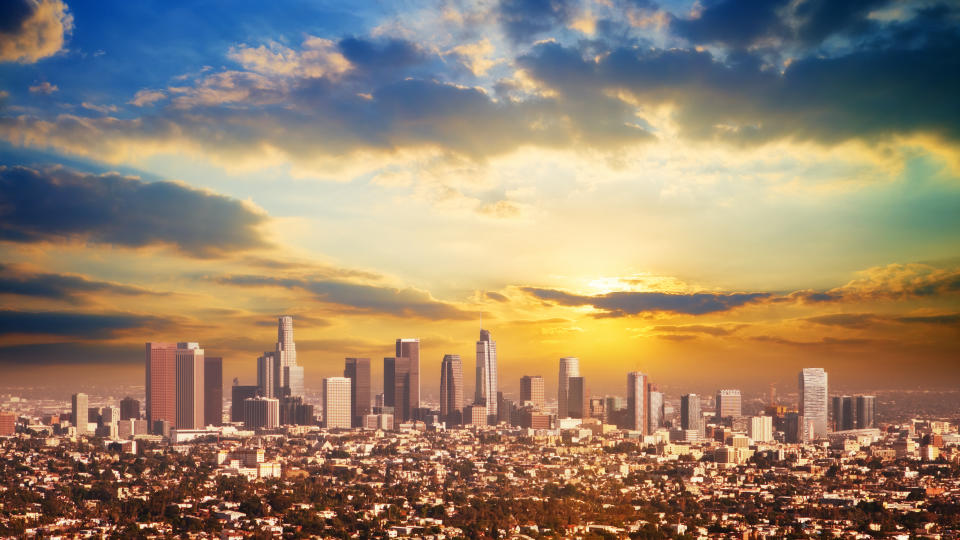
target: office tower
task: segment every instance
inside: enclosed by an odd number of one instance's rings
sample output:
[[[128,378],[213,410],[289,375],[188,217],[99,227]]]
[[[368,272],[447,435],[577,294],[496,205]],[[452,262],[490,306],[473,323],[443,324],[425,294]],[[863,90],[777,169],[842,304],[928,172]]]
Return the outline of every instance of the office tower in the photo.
[[[12,436],[15,434],[16,428],[17,415],[12,412],[0,412],[0,436]]]
[[[502,392],[497,392],[497,407],[498,413],[496,419],[496,424],[503,423],[511,424],[511,416],[514,406],[513,400],[505,397]]]
[[[148,428],[151,432],[155,432],[156,422],[163,420],[172,423],[176,420],[176,360],[177,348],[176,344],[148,342],[146,346],[146,364],[145,368],[146,380],[146,418],[148,422]]]
[[[120,401],[120,408],[121,420],[140,419],[140,401],[130,397],[126,397]]]
[[[808,442],[810,438],[813,422],[796,412],[789,412],[785,414],[782,422],[784,434],[784,441],[788,443],[792,443],[796,444]]]
[[[275,350],[276,358],[275,372],[277,376],[275,382],[274,396],[278,397],[284,395],[302,395],[303,384],[302,369],[298,369],[297,358],[293,328],[293,317],[285,315],[278,317],[278,337]]]
[[[630,429],[638,431],[646,435],[648,422],[647,404],[648,398],[647,394],[647,376],[640,372],[629,372],[627,375],[627,408],[629,417],[628,422]]]
[[[329,377],[323,379],[323,393],[324,427],[329,429],[336,428],[350,429],[352,423],[351,416],[351,380],[346,377]]]
[[[464,402],[464,389],[462,363],[460,355],[445,355],[442,361],[441,366],[440,411],[440,420],[450,425],[458,425],[463,422],[462,413]]]
[[[244,400],[244,422],[246,427],[251,429],[262,428],[269,429],[276,428],[279,424],[279,400],[275,398],[259,397],[248,398]]]
[[[276,385],[276,371],[277,361],[276,353],[267,351],[257,359],[257,382],[258,392],[260,396],[270,398],[275,397]]]
[[[384,406],[393,408],[394,419],[396,423],[405,422],[410,419],[412,412],[409,407],[410,403],[410,359],[406,357],[384,358]]]
[[[487,406],[480,404],[475,404],[464,407],[463,411],[463,421],[465,425],[478,426],[483,426],[488,425],[489,418],[487,414]]]
[[[420,408],[421,383],[420,378],[420,343],[418,338],[396,339],[396,357],[408,359],[409,367],[407,407],[407,415],[403,421],[411,419],[413,414],[416,409]]]
[[[606,423],[607,417],[605,407],[605,398],[591,398],[589,400],[589,410],[588,414],[590,418],[596,419]]]
[[[750,438],[756,442],[773,442],[773,419],[769,416],[756,416],[751,418],[749,433]]]
[[[648,433],[653,433],[664,425],[664,398],[663,393],[658,391],[656,385],[648,382]]]
[[[696,430],[702,436],[704,433],[704,428],[699,396],[696,394],[686,394],[681,397],[681,428],[684,430]]]
[[[222,368],[222,357],[205,357],[204,362],[204,425],[211,426],[219,426],[223,424],[223,391]]]
[[[736,418],[742,416],[742,398],[740,390],[732,389],[722,389],[717,393],[716,400],[716,411],[715,415],[716,419],[731,418]]]
[[[569,402],[568,389],[568,385],[570,377],[579,377],[579,360],[574,357],[566,357],[560,359],[559,369],[558,392],[558,419],[570,417],[568,406]]]
[[[314,425],[314,409],[313,405],[303,403],[303,397],[299,396],[286,396],[279,399],[279,425]]]
[[[282,393],[285,395],[296,397],[302,397],[304,394],[304,370],[303,366],[295,365],[288,365],[283,367],[283,379],[285,382]]]
[[[179,343],[176,352],[176,410],[174,427],[180,429],[199,429],[204,427],[205,404],[204,395],[204,350],[196,343]]]
[[[861,429],[876,428],[876,397],[871,395],[856,395],[856,428]]]
[[[72,394],[71,403],[72,407],[71,412],[71,421],[76,428],[76,432],[78,436],[88,434],[89,415],[88,398],[87,394],[83,393]]]
[[[521,378],[520,391],[520,402],[532,402],[537,411],[542,411],[545,407],[545,390],[543,376],[525,376]]]
[[[568,377],[568,405],[567,403],[568,416],[572,418],[587,418],[588,406],[588,395],[584,377]]]
[[[475,404],[485,404],[487,408],[487,414],[490,419],[490,423],[496,423],[498,412],[497,394],[498,390],[498,374],[496,342],[492,340],[489,331],[481,329],[480,338],[476,343],[476,371]]]
[[[256,397],[259,390],[259,386],[247,385],[239,385],[235,384],[232,386],[231,401],[231,422],[244,422],[244,401],[248,398]]]
[[[857,411],[855,398],[848,395],[842,396],[834,396],[832,399],[833,431],[851,430],[856,428],[856,420]]]
[[[369,358],[345,358],[344,376],[351,380],[351,410],[353,427],[362,427],[365,416],[371,413],[371,371]]]
[[[120,421],[121,416],[120,409],[117,407],[108,406],[100,408],[100,422],[103,424],[114,424]]]
[[[828,376],[823,368],[804,368],[799,375],[799,389],[800,399],[799,414],[804,417],[804,421],[813,423],[814,437],[823,437],[827,436],[828,420]]]

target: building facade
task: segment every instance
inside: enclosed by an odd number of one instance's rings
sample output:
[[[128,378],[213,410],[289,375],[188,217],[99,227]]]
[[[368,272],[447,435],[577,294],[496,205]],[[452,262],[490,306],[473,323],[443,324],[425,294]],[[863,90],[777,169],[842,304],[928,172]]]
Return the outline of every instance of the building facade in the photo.
[[[828,377],[826,371],[821,368],[804,368],[799,375],[799,392],[800,396],[799,413],[805,421],[812,423],[814,437],[825,437],[828,432]]]
[[[351,421],[353,427],[363,427],[364,417],[372,412],[371,407],[371,370],[369,358],[345,358],[344,376],[351,380]]]
[[[496,342],[492,340],[489,331],[481,329],[480,338],[476,344],[476,371],[475,404],[485,404],[487,408],[487,414],[492,423],[496,423],[498,415],[498,371]]]
[[[324,426],[329,429],[336,428],[349,429],[352,425],[351,402],[351,379],[344,377],[328,377],[323,380],[323,392]]]
[[[420,355],[420,343],[419,338],[402,338],[396,340],[396,358],[408,358],[408,379],[406,383],[406,399],[405,408],[406,414],[404,421],[411,419],[414,412],[420,408],[421,394]]]
[[[627,396],[628,424],[630,429],[638,431],[642,434],[646,434],[649,420],[647,410],[648,401],[647,390],[648,388],[646,375],[640,372],[629,372],[627,375]]]
[[[526,402],[532,402],[536,410],[542,411],[545,407],[545,393],[544,380],[542,376],[522,376],[520,383],[520,399],[521,403]]]
[[[223,365],[221,357],[204,357],[204,424],[208,426],[221,426],[223,423]]]
[[[450,425],[458,425],[463,423],[464,389],[462,361],[459,355],[445,355],[441,363],[440,413],[440,420]]]
[[[558,407],[558,419],[561,419],[570,417],[568,406],[569,406],[569,379],[572,377],[579,377],[579,362],[578,358],[572,357],[565,357],[560,359],[559,364],[558,391],[557,397]]]

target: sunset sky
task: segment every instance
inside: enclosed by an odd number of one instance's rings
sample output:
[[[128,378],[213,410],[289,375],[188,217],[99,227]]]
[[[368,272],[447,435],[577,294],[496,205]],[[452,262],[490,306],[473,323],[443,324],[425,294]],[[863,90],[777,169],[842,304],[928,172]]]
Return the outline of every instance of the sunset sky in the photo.
[[[255,359],[276,342],[276,316],[291,313],[309,390],[342,371],[344,356],[371,356],[376,373],[398,337],[422,338],[423,395],[437,398],[442,354],[461,354],[470,393],[480,318],[498,343],[501,390],[514,394],[523,374],[543,374],[552,396],[560,356],[576,356],[593,394],[625,393],[626,371],[642,370],[669,388],[708,391],[723,387],[795,389],[799,367],[825,367],[833,388],[956,386],[960,381],[960,8],[954,2],[795,0],[513,0],[470,2],[129,2],[14,0],[0,7],[0,368],[9,382],[34,384],[46,377],[86,383],[109,380],[143,384],[144,341],[199,341],[210,356],[224,356],[226,380],[255,383]]]

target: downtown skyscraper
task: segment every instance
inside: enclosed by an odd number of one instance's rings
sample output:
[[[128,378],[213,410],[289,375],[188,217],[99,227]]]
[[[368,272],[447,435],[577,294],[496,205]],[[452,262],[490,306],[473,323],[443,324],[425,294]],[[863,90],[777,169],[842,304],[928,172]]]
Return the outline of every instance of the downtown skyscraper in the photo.
[[[200,348],[198,343],[188,342],[183,342],[177,344],[176,357],[176,381],[175,394],[176,398],[175,421],[172,427],[180,429],[199,429],[204,427],[205,423],[204,374],[204,350]]]
[[[351,379],[344,377],[329,377],[323,379],[323,391],[324,427],[349,429],[351,425]]]
[[[406,402],[404,405],[405,420],[412,419],[420,405],[421,384],[420,377],[420,343],[419,338],[400,338],[396,340],[395,353],[397,358],[404,358],[408,359],[407,365],[408,373],[405,390],[406,398]]]
[[[498,413],[498,374],[496,342],[492,340],[489,331],[481,329],[480,338],[476,344],[476,371],[475,404],[481,405],[485,403],[487,410],[487,416],[492,419],[491,423],[495,424]]]
[[[640,432],[647,435],[649,423],[648,398],[647,390],[648,392],[647,376],[640,372],[629,372],[627,375],[627,400],[628,422],[629,428]]]
[[[362,427],[365,416],[371,413],[371,371],[369,358],[345,358],[344,376],[351,380],[351,419],[353,427]]]
[[[828,377],[826,371],[821,368],[803,368],[799,375],[799,414],[803,419],[804,424],[812,424],[813,437],[825,437],[828,432]]]
[[[572,357],[565,357],[560,359],[559,366],[558,389],[557,399],[558,405],[558,418],[569,418],[569,379],[573,377],[579,377],[579,362],[578,358]]]
[[[462,362],[459,355],[445,355],[441,364],[440,411],[440,420],[450,425],[458,425],[463,422],[462,411],[464,404],[464,388]]]
[[[293,316],[284,315],[278,318],[278,338],[276,346],[275,385],[276,383],[275,396],[280,397],[286,395],[297,397],[304,395],[304,380],[303,367],[298,364],[293,327]]]
[[[383,402],[384,406],[393,408],[395,422],[399,423],[409,420],[411,416],[410,403],[410,359],[406,357],[384,357],[383,371],[384,383]]]
[[[522,376],[520,384],[520,399],[521,403],[526,402],[532,402],[536,410],[541,411],[545,408],[545,394],[544,381],[542,376]]]

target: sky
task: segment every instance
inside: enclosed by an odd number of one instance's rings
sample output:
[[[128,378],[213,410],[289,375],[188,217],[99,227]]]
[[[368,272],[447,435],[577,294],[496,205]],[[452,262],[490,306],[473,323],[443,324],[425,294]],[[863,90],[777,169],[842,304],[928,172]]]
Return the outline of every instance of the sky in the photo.
[[[593,395],[625,393],[626,371],[640,370],[669,390],[709,392],[721,387],[794,389],[800,367],[824,367],[834,389],[945,387],[960,384],[960,8],[953,2],[898,0],[509,0],[469,2],[228,2],[11,0],[0,7],[0,371],[11,384],[143,382],[144,341],[195,341],[225,362],[225,379],[254,384],[256,356],[274,347],[277,315],[292,314],[308,389],[342,372],[344,356],[371,356],[376,376],[398,337],[421,338],[423,396],[437,398],[442,355],[461,354],[470,388],[481,323],[498,343],[501,390],[516,394],[522,374],[541,374],[555,390],[559,357],[576,356]]]

